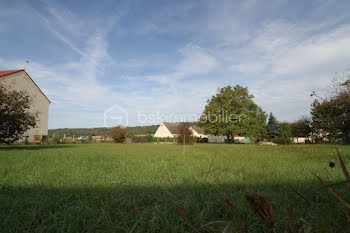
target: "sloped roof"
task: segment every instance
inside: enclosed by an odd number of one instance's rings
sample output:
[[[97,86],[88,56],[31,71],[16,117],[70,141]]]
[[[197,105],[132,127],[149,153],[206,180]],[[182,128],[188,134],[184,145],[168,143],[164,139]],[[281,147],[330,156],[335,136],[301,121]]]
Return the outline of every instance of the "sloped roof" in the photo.
[[[179,126],[184,123],[175,123],[169,122],[165,122],[163,123],[172,134],[181,134],[180,129],[180,127]],[[204,130],[201,128],[195,125],[189,125],[189,127],[193,127],[191,128],[199,134],[205,134]]]
[[[193,130],[197,132],[199,134],[205,134],[204,130],[201,128],[195,125],[193,125],[191,126]]]
[[[18,69],[14,70],[8,70],[0,71],[0,77],[8,75],[22,71],[24,71],[24,69]]]
[[[50,104],[51,102],[48,98],[42,91],[39,87],[30,76],[24,69],[17,69],[15,70],[6,70],[0,71],[0,77],[6,76],[12,74],[19,72],[24,71],[30,79],[39,90],[49,102]]]
[[[163,123],[172,134],[181,134],[179,126],[182,124],[180,123],[175,123],[165,122]]]

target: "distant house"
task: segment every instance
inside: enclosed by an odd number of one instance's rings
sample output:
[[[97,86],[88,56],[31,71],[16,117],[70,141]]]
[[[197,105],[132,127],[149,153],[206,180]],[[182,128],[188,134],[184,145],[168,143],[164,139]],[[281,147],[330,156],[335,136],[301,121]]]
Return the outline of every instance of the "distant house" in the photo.
[[[10,70],[0,71],[0,85],[4,86],[6,89],[11,90],[24,91],[30,96],[32,100],[32,104],[29,111],[37,114],[37,122],[36,127],[31,129],[24,133],[23,137],[18,141],[24,141],[27,139],[28,142],[40,142],[44,137],[47,138],[48,132],[48,117],[50,100],[47,97],[28,74],[25,70],[21,69],[16,70]]]
[[[192,134],[194,137],[203,138],[207,138],[208,136],[209,135],[205,135],[205,133],[203,129],[197,126],[193,125],[194,126],[190,126],[189,129],[192,133]]]
[[[181,124],[182,123],[171,123],[163,122],[165,123],[161,123],[156,132],[154,135],[154,137],[159,138],[165,138],[169,137],[170,138],[174,138],[180,136],[180,133],[179,128]],[[205,135],[203,129],[197,126],[190,126],[189,129],[192,133],[192,136],[197,137],[207,137],[207,135]]]

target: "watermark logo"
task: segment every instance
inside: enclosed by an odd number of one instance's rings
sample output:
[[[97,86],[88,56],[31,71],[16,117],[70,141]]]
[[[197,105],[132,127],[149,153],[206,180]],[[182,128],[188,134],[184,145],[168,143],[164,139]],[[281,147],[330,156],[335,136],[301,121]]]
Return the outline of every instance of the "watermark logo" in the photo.
[[[137,112],[137,120],[139,124],[158,124],[162,122],[193,122],[198,121],[199,117],[199,115],[198,114],[188,113],[179,113],[159,112],[155,111],[155,112],[148,111],[148,112],[144,111]]]
[[[104,112],[104,127],[111,127],[120,125],[127,126],[128,126],[129,122],[129,118],[128,111],[121,107],[117,105],[115,105],[111,107]]]
[[[159,124],[163,122],[188,122],[211,123],[222,123],[237,124],[248,118],[243,114],[233,114],[226,111],[220,112],[221,111],[214,112],[216,113],[209,112],[205,114],[185,113],[175,113],[155,111],[139,111],[130,113],[125,109],[115,104],[104,112],[104,127],[111,127],[119,125],[123,126],[127,126],[131,123],[134,125],[154,125]],[[129,116],[131,116],[133,122],[130,121]]]

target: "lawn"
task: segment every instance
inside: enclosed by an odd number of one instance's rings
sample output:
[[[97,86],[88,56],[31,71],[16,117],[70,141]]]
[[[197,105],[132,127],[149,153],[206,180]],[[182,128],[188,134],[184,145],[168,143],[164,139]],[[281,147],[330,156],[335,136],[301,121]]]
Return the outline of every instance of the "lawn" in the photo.
[[[271,232],[249,207],[245,197],[245,190],[259,190],[271,201],[274,212],[277,232],[284,232],[286,224],[296,223],[313,232],[336,232],[343,228],[347,220],[339,202],[317,179],[313,172],[330,184],[345,181],[334,146],[330,145],[300,145],[276,146],[199,144],[186,147],[186,156],[183,158],[183,147],[176,145],[148,144],[79,144],[71,145],[28,146],[0,146],[0,232],[188,232],[222,232],[226,229],[231,232],[240,232],[244,224],[249,232]],[[346,201],[350,201],[349,185],[335,185],[334,188]],[[350,168],[350,146],[338,146],[346,165]],[[228,195],[233,200],[234,212],[224,200]],[[328,166],[331,161],[335,162],[335,168]]]

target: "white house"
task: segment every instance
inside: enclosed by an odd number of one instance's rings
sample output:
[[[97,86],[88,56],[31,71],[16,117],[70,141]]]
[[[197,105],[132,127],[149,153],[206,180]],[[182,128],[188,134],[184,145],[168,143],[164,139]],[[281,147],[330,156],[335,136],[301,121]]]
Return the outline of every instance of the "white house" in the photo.
[[[191,126],[190,125],[189,129],[192,133],[192,136],[200,138],[207,138],[208,136],[209,135],[205,135],[205,133],[203,129],[195,125]]]
[[[154,137],[163,138],[168,138],[166,137],[172,138],[177,137],[180,135],[179,126],[182,124],[180,123],[168,123],[164,122],[163,124],[162,122],[154,135]],[[203,129],[197,126],[190,126],[189,129],[192,133],[192,136],[197,137],[207,137],[209,136],[205,135]]]
[[[32,128],[25,133],[20,141],[25,141],[27,137],[27,142],[40,142],[43,138],[43,137],[48,135],[48,116],[50,100],[47,97],[28,74],[25,70],[21,69],[17,70],[10,70],[0,71],[0,85],[4,86],[6,89],[11,90],[24,91],[30,96],[32,100],[32,104],[29,111],[37,114],[37,123],[35,128]]]

